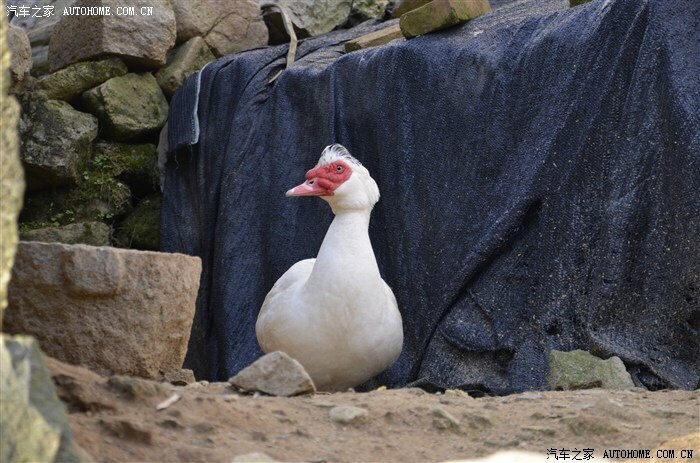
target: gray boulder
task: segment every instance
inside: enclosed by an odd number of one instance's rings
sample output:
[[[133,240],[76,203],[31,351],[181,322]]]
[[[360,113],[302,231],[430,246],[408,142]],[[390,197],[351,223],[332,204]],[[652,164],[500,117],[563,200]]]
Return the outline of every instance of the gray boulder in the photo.
[[[380,19],[384,17],[385,12],[392,2],[392,0],[354,0],[352,6],[351,15],[357,19],[361,20],[374,19]]]
[[[11,79],[10,92],[16,92],[22,89],[23,86],[30,76],[30,72],[32,65],[32,59],[30,43],[26,33],[22,28],[10,25],[8,31],[7,39],[11,55],[10,68],[10,77]]]
[[[33,8],[41,8],[41,15],[15,16],[10,24],[21,27],[26,31],[31,44],[32,64],[32,74],[36,76],[45,74],[49,72],[48,57],[48,50],[49,42],[54,28],[63,16],[58,12],[62,12],[64,8],[73,4],[76,0],[22,0],[19,4],[29,7],[31,12]],[[53,14],[46,16],[48,9]]]
[[[24,241],[57,242],[67,244],[86,244],[96,246],[108,246],[110,242],[111,229],[108,225],[102,222],[80,222],[61,226],[40,228],[21,232],[21,239]]]
[[[118,374],[158,379],[159,372],[182,368],[193,319],[201,269],[200,258],[183,255],[53,243],[20,242],[9,288],[9,305],[5,315],[5,329],[11,333],[27,333],[35,336],[49,355],[67,363],[83,365],[102,374]]]
[[[21,159],[25,168],[28,189],[33,190],[54,186],[75,184],[79,179],[82,168],[91,153],[92,141],[96,138],[98,130],[97,119],[90,114],[80,112],[64,101],[48,100],[30,95],[24,95],[22,99],[23,112],[20,124],[21,143]]]
[[[43,356],[35,340],[27,336],[8,336],[0,333],[0,427],[3,431],[0,435],[0,461],[9,463],[16,462],[89,462],[93,459],[74,443],[71,430],[68,424],[65,405],[58,398]]]
[[[268,39],[268,33],[260,14],[259,8],[255,0],[230,0],[223,2],[216,0],[173,0],[173,8],[175,13],[177,25],[177,39],[178,43],[184,42],[194,37],[202,37],[217,57],[233,53],[267,45]]]
[[[64,16],[54,29],[50,40],[48,57],[51,70],[56,70],[77,62],[109,56],[117,56],[134,65],[150,68],[157,68],[165,64],[167,51],[174,46],[176,35],[175,16],[168,0],[152,0],[144,4],[139,3],[133,7],[138,10],[135,15],[88,16],[78,15]],[[75,7],[87,6],[115,8],[115,2],[108,0],[77,0]],[[140,13],[142,8],[152,8],[149,14]]]
[[[168,103],[155,78],[150,73],[138,74],[130,73],[123,76],[112,78],[99,86],[84,93],[82,97],[83,105],[91,112],[97,116],[103,126],[102,132],[106,138],[116,141],[125,141],[144,134],[160,129],[166,123],[168,111]]]
[[[110,79],[127,73],[127,67],[120,58],[110,58],[103,60],[82,62],[74,64],[48,75],[43,76],[36,83],[33,90],[43,92],[48,99],[64,100],[69,101],[79,96],[84,92]]]
[[[298,38],[321,35],[345,23],[351,13],[353,1],[349,0],[259,0],[260,5],[274,4],[282,6],[289,12],[290,19],[298,30]],[[278,8],[266,8],[263,17],[271,30],[277,36],[282,33],[280,29],[282,23]]]
[[[621,390],[635,388],[634,384],[622,361],[617,357],[612,357],[606,360],[598,358],[583,350],[576,350],[568,352],[563,352],[554,350],[550,352],[549,363],[550,370],[548,377],[549,385],[551,390],[570,390],[594,388],[615,389]]]
[[[155,74],[156,80],[167,97],[171,97],[175,92],[184,82],[186,78],[194,72],[199,70],[205,65],[216,58],[209,48],[206,42],[200,37],[193,37],[179,47],[177,49],[168,60],[168,64],[162,68]]]

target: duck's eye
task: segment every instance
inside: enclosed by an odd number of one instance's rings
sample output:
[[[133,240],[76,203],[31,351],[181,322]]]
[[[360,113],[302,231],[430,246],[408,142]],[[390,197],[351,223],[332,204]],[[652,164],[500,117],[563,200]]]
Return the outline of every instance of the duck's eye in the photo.
[[[336,169],[337,172],[339,173],[343,172],[344,169],[343,166],[337,166]]]

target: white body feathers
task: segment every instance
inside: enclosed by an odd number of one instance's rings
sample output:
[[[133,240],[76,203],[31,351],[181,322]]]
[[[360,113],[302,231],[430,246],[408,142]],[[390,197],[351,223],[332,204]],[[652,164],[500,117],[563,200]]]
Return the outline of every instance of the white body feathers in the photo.
[[[362,383],[383,371],[399,357],[403,342],[402,320],[393,292],[381,278],[368,233],[371,209],[379,196],[378,189],[366,170],[352,157],[356,165],[352,165],[353,175],[338,188],[333,196],[324,197],[331,205],[336,216],[325,237],[317,258],[300,261],[291,267],[276,283],[265,299],[256,322],[256,335],[264,352],[281,350],[300,362],[311,376],[319,390],[344,390]]]

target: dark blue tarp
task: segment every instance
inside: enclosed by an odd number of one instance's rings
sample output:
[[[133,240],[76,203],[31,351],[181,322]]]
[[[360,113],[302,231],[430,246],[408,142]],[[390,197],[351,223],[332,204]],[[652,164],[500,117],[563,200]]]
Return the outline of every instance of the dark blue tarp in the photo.
[[[697,388],[699,376],[700,282],[700,2],[693,0],[599,0],[571,9],[566,0],[522,0],[461,26],[420,38],[344,55],[342,41],[362,33],[358,28],[301,42],[295,65],[270,82],[284,66],[286,45],[221,58],[190,79],[172,101],[162,220],[162,250],[201,256],[203,263],[202,283],[186,364],[199,378],[225,380],[260,356],[253,325],[266,292],[295,261],[315,256],[333,215],[319,198],[286,198],[283,192],[300,182],[328,143],[341,142],[369,169],[383,194],[372,215],[370,234],[382,274],[395,293],[404,319],[405,343],[401,358],[372,385],[430,384],[499,393],[546,388],[548,350],[584,349],[602,357],[620,356],[638,384],[651,388]]]

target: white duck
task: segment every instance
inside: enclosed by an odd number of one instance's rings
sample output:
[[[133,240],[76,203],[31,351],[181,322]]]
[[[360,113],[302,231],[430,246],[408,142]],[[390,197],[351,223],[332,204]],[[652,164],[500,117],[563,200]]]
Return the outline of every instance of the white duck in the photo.
[[[311,376],[319,391],[344,390],[362,383],[383,371],[397,359],[402,349],[403,337],[402,319],[393,292],[381,277],[369,237],[368,229],[372,208],[379,199],[379,189],[366,168],[341,145],[335,144],[325,148],[316,166],[307,172],[305,182],[287,192],[286,196],[319,196],[330,204],[335,217],[327,232],[316,259],[303,260],[295,264],[276,282],[263,303],[256,324],[257,339],[264,352],[283,351],[300,362]]]

